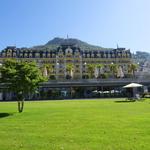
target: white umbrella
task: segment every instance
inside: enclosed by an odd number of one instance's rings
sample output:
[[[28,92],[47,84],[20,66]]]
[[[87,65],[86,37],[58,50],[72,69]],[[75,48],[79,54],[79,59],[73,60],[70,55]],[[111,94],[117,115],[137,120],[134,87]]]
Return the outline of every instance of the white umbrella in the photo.
[[[131,88],[142,87],[144,85],[136,83],[135,83],[131,83],[125,86],[122,87],[124,88]]]
[[[103,91],[104,95],[105,94],[109,93],[109,91]]]
[[[93,91],[91,91],[97,93],[99,91],[95,90]]]
[[[114,93],[115,93],[115,90],[112,90],[109,92]]]

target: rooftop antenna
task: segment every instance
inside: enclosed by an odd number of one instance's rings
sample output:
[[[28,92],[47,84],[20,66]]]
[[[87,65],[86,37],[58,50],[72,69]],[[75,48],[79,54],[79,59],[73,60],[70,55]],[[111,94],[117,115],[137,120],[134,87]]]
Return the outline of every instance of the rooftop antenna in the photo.
[[[117,42],[117,44],[117,50],[119,47]]]

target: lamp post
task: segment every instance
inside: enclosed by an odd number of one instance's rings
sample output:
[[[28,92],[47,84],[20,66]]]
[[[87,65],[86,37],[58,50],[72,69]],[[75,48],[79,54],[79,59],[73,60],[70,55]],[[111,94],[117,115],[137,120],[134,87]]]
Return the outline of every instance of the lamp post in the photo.
[[[2,65],[2,63],[0,63],[0,68]],[[0,78],[1,76],[1,71],[0,73]]]
[[[139,72],[140,70],[140,64],[141,63],[137,62],[137,69],[138,67],[137,71]]]
[[[86,72],[86,67],[87,63],[85,62],[84,62],[85,74]],[[84,78],[86,79],[86,74]]]
[[[56,66],[56,75],[58,81],[58,79],[59,67],[59,63],[57,61]]]

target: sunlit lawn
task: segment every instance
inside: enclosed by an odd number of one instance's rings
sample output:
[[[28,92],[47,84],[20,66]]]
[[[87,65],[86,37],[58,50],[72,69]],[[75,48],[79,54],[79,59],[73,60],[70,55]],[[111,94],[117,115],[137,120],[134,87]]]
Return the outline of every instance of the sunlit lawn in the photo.
[[[25,102],[25,109],[23,113],[17,113],[17,105],[14,101],[13,103],[7,102],[6,103],[2,102],[0,104],[0,150],[150,150],[150,99],[142,102],[115,102],[116,100],[119,101],[124,99],[114,99],[110,100],[73,100],[57,101]]]

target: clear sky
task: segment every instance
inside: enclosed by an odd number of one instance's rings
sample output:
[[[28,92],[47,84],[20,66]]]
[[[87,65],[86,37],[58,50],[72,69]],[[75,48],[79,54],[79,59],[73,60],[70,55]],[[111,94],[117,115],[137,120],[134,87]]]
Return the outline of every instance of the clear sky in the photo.
[[[121,47],[129,48],[133,51],[150,51],[150,0],[0,0],[0,50],[10,45],[15,45],[18,47],[29,47],[37,45],[41,45],[46,43],[55,37],[59,37],[66,38],[67,34],[68,34],[70,38],[77,38],[81,40],[85,41],[89,43],[109,48],[115,48],[117,44]]]

